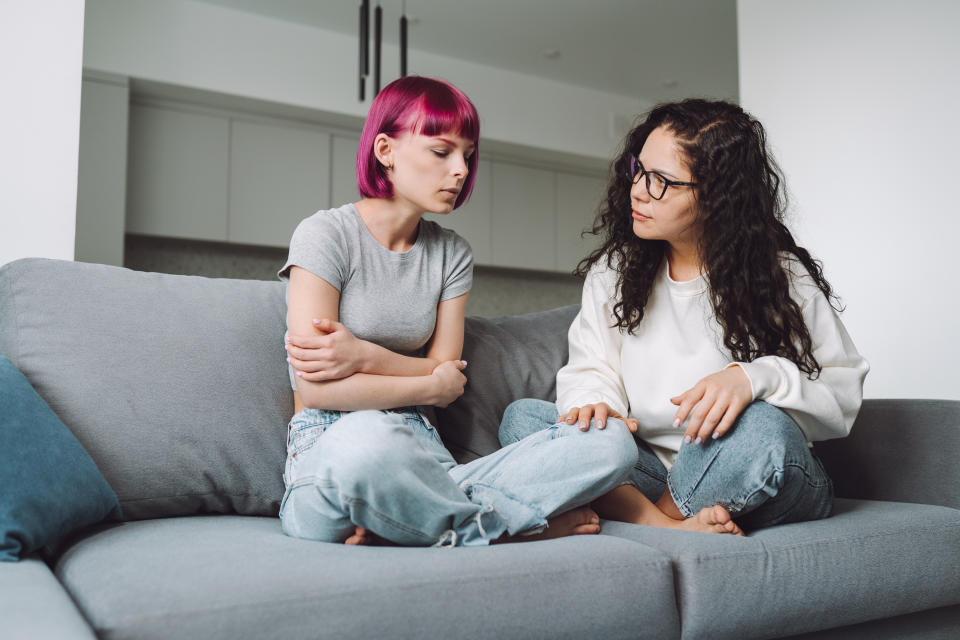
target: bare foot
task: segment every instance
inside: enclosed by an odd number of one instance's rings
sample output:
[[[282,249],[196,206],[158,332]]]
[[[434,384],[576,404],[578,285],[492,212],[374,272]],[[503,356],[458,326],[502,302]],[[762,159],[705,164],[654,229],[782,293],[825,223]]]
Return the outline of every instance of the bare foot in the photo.
[[[380,546],[392,544],[385,539],[362,527],[357,526],[353,535],[349,536],[343,544],[352,545]]]
[[[731,534],[743,536],[743,532],[733,521],[727,509],[719,505],[705,508],[691,518],[684,518],[667,492],[657,503],[653,503],[632,485],[622,485],[594,501],[594,505],[604,518],[643,525],[694,531]]]
[[[731,534],[741,536],[745,535],[740,528],[732,519],[730,514],[726,508],[719,505],[703,509],[693,517],[678,522],[677,528],[703,532]]]
[[[544,530],[536,534],[526,535],[503,536],[494,542],[523,542],[558,538],[573,535],[585,535],[598,534],[600,530],[599,517],[591,508],[584,506],[569,511],[549,519]]]

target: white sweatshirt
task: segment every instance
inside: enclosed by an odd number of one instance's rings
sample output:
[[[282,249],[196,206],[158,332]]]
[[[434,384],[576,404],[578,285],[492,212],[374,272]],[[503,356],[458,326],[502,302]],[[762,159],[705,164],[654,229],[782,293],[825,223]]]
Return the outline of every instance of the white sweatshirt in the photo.
[[[834,309],[798,260],[784,260],[791,279],[791,296],[799,304],[812,339],[813,354],[823,369],[817,379],[811,380],[790,360],[776,356],[762,356],[749,363],[735,362],[722,342],[722,330],[714,317],[704,276],[683,283],[670,279],[665,260],[645,307],[643,318],[633,336],[614,326],[613,307],[617,298],[616,273],[606,267],[605,260],[593,267],[583,284],[582,307],[569,329],[569,361],[557,374],[557,405],[561,415],[576,406],[604,402],[622,415],[636,418],[640,424],[638,435],[647,442],[669,470],[682,443],[683,430],[671,427],[677,408],[669,399],[686,391],[704,377],[732,365],[740,365],[750,380],[754,400],[763,400],[788,412],[811,442],[847,436],[861,405],[863,381],[870,367],[866,360],[860,356]]]

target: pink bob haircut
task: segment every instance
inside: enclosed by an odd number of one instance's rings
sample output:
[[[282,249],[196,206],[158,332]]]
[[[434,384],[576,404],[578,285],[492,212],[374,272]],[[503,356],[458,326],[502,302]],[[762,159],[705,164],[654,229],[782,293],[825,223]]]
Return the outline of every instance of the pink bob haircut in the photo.
[[[363,197],[388,198],[393,197],[393,188],[384,168],[375,157],[374,140],[382,133],[396,138],[403,133],[410,132],[431,136],[453,133],[473,142],[476,148],[467,163],[469,171],[454,207],[458,207],[468,200],[475,182],[478,159],[477,151],[480,125],[477,110],[465,94],[448,82],[420,76],[405,76],[392,82],[382,89],[372,103],[364,125],[357,153],[356,170],[358,189]]]

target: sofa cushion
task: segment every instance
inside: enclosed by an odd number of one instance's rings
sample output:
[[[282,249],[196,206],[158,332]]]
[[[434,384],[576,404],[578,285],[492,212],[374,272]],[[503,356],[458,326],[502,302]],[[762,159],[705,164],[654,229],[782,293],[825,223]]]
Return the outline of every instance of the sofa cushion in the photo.
[[[498,432],[501,418],[507,405],[516,399],[529,397],[553,401],[556,396],[555,384],[557,371],[566,363],[568,354],[567,332],[579,309],[578,304],[547,311],[492,319],[470,317],[466,319],[463,358],[469,362],[464,372],[468,379],[465,393],[447,408],[437,410],[438,429],[444,442],[459,462],[465,463],[499,449]]]
[[[960,603],[960,511],[945,507],[915,504],[837,499],[833,516],[824,520],[779,526],[758,531],[745,538],[711,534],[680,532],[619,523],[606,523],[603,533],[633,540],[660,550],[674,560],[683,638],[767,638],[813,631]]]
[[[90,457],[70,431],[57,417],[5,355],[0,355],[0,561],[15,561],[79,528],[95,523],[109,516],[118,517],[120,508],[116,496]]]
[[[0,267],[0,348],[26,376],[89,453],[119,497],[126,518],[134,519],[208,512],[231,512],[262,515],[276,515],[283,492],[282,479],[286,426],[293,407],[283,347],[285,303],[282,283],[233,280],[143,273],[115,267],[40,259],[23,259]]]
[[[639,638],[673,638],[679,634],[671,566],[664,554],[634,542],[605,536],[588,536],[478,548],[355,547],[295,539],[282,534],[279,520],[236,516],[203,516],[125,523],[90,535],[67,550],[56,565],[56,572],[101,637],[205,639],[280,638],[552,638],[556,637]]]
[[[94,634],[64,588],[58,581],[48,566],[38,558],[32,557],[16,563],[0,563],[0,637],[7,639],[94,640]]]

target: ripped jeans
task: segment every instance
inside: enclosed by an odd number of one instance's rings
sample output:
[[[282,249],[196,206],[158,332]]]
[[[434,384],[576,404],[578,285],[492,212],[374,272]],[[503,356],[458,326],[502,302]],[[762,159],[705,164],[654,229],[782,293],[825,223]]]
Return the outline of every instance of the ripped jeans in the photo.
[[[541,532],[551,517],[586,504],[622,483],[637,461],[637,448],[625,426],[583,432],[570,425],[554,425],[484,457],[459,466],[444,446],[434,428],[419,409],[410,407],[398,410],[345,412],[313,409],[298,411],[289,424],[284,496],[280,511],[283,531],[292,537],[342,543],[359,525],[396,544],[416,546],[483,546],[503,535]]]
[[[749,405],[738,418],[732,430],[717,440],[709,439],[701,445],[683,444],[672,468],[668,471],[645,442],[638,438],[634,447],[638,453],[637,464],[624,483],[633,485],[651,501],[656,502],[667,489],[684,517],[693,517],[700,509],[720,503],[726,506],[740,526],[750,531],[768,526],[826,518],[831,513],[834,495],[832,482],[819,460],[809,447],[799,427],[785,412],[763,401],[756,401]],[[557,409],[554,403],[533,399],[517,400],[506,408],[498,436],[502,445],[507,445],[557,421]],[[607,429],[614,425],[624,425],[619,419],[608,419]]]

